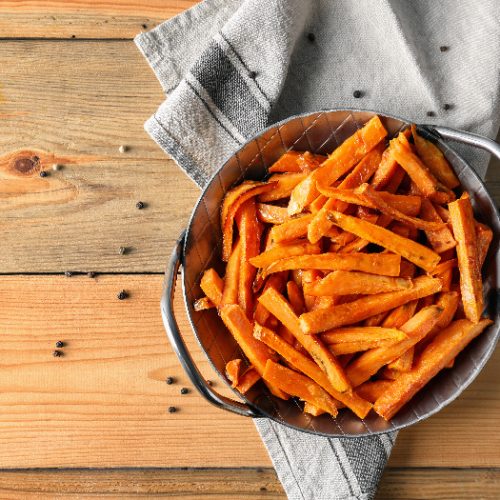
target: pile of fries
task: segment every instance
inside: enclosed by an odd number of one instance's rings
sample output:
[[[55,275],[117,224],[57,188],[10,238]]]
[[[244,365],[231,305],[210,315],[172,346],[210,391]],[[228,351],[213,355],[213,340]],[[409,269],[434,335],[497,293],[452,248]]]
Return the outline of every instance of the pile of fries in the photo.
[[[387,131],[376,115],[327,157],[307,152],[288,151],[268,169],[271,175],[266,182],[245,181],[227,193],[220,212],[223,236],[222,260],[226,262],[224,279],[213,269],[207,269],[200,282],[205,295],[195,303],[196,311],[214,307],[248,359],[234,359],[227,364],[226,373],[233,386],[243,394],[261,379],[275,397],[286,399],[294,397],[304,402],[304,411],[315,416],[327,413],[335,417],[339,409],[346,407],[363,419],[372,409],[388,421],[426,384],[443,369],[452,367],[457,354],[492,322],[482,316],[484,310],[481,270],[493,235],[491,229],[475,220],[469,196],[460,190],[460,183],[447,160],[435,145],[419,135],[414,125],[387,142]]]

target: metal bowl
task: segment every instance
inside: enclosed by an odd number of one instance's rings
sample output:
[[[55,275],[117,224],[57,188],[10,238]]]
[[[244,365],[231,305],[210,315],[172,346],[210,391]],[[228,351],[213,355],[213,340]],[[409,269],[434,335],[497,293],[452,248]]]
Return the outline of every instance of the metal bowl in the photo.
[[[487,138],[440,127],[419,126],[420,133],[438,145],[454,168],[464,188],[470,193],[477,218],[491,227],[494,233],[483,274],[488,314],[495,322],[468,346],[457,358],[453,368],[441,372],[421,391],[388,423],[372,411],[363,421],[348,410],[341,410],[335,419],[327,415],[316,417],[304,414],[295,400],[283,401],[271,395],[261,382],[245,396],[235,394],[242,402],[218,395],[202,378],[185,346],[175,320],[172,304],[177,271],[182,262],[182,279],[185,304],[195,336],[213,367],[225,381],[225,364],[236,357],[246,359],[214,310],[196,312],[193,308],[194,301],[203,295],[199,285],[202,273],[211,266],[223,274],[224,266],[220,259],[221,249],[220,207],[225,193],[232,187],[245,179],[259,180],[266,177],[268,168],[286,151],[293,149],[328,154],[377,113],[392,137],[410,123],[402,119],[370,111],[334,110],[311,113],[293,117],[272,126],[247,143],[218,170],[203,191],[194,209],[187,229],[177,242],[167,273],[161,308],[168,337],[184,368],[195,386],[206,399],[218,406],[245,416],[269,418],[298,430],[333,437],[358,437],[402,429],[433,415],[455,399],[476,377],[492,353],[498,340],[500,327],[497,293],[498,285],[498,252],[500,229],[500,221],[496,206],[476,173],[443,139],[456,140],[485,149],[500,157],[500,146]]]

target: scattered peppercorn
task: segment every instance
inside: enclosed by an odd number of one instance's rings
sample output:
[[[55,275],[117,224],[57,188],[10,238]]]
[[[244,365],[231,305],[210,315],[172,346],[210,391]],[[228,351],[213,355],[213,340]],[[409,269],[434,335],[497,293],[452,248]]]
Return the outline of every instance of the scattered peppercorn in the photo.
[[[72,34],[74,35],[71,35],[71,38],[74,38],[72,39],[76,38],[76,35]]]
[[[65,273],[64,273],[66,277],[70,277],[74,274],[70,271],[65,271]]]
[[[436,116],[435,112],[433,111],[428,111],[427,114],[428,117],[432,117]]]
[[[62,356],[62,352],[61,351],[55,350],[54,352],[53,350],[53,355],[54,357],[58,357]]]
[[[314,42],[315,41],[315,37],[314,33],[309,33],[308,32],[307,37],[310,42]]]
[[[168,412],[171,413],[175,413],[177,410],[177,408],[173,406],[171,406],[168,408]]]
[[[265,486],[261,486],[260,489],[260,491],[267,491],[267,488]]]
[[[444,104],[443,109],[447,111],[452,109],[453,107],[453,105],[451,104],[446,103],[448,104]]]
[[[140,210],[144,208],[145,208],[145,203],[141,201],[138,201],[136,204],[136,208]]]
[[[127,298],[128,298],[128,294],[125,290],[122,290],[118,293],[117,297],[119,300],[123,300]]]
[[[122,247],[119,248],[119,254],[122,255],[126,254],[127,252],[127,248],[122,246]]]
[[[190,393],[189,392],[188,388],[182,388],[180,392],[183,395]]]
[[[96,273],[91,271],[92,272],[88,272],[87,275],[90,278],[94,278],[96,277]]]
[[[440,46],[440,50],[441,52],[445,52],[448,51],[449,47],[447,46]]]
[[[358,90],[355,90],[353,93],[353,97],[356,98],[361,98],[363,95],[362,91]]]
[[[63,167],[59,164],[56,163],[52,165],[52,170],[57,171],[61,169]]]
[[[55,345],[56,345],[57,348],[62,348],[64,345],[65,344],[61,341],[57,341]]]
[[[209,386],[213,386],[213,382],[210,380],[206,380],[207,385]]]
[[[170,385],[174,383],[174,378],[170,376],[166,378],[166,382],[169,386]]]
[[[125,145],[121,145],[119,148],[119,152],[122,153],[126,153],[124,152],[128,151],[128,147]]]
[[[147,29],[147,25],[146,24],[142,24],[142,28],[145,29]]]
[[[48,176],[48,173],[46,171],[42,170],[43,171],[40,171],[39,175],[41,176],[39,177],[44,177]]]
[[[255,79],[257,75],[258,74],[254,71],[250,71],[249,73],[249,77],[252,79]]]

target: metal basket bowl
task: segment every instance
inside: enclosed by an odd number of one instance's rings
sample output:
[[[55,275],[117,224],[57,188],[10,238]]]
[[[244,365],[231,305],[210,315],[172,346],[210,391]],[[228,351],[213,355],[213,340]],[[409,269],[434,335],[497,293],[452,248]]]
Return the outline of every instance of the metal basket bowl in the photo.
[[[215,370],[227,382],[224,372],[226,363],[235,358],[245,359],[239,347],[214,310],[195,312],[193,302],[203,295],[199,285],[202,273],[211,266],[223,275],[224,266],[220,259],[221,247],[220,209],[224,196],[229,189],[245,179],[260,180],[266,178],[268,168],[285,152],[292,149],[328,154],[377,113],[392,137],[409,124],[405,120],[370,111],[332,110],[296,116],[272,126],[246,144],[219,169],[203,191],[194,209],[187,229],[176,244],[167,273],[161,308],[168,337],[184,368],[199,392],[213,404],[245,416],[269,418],[298,430],[333,437],[358,437],[402,429],[433,415],[452,401],[474,380],[494,350],[499,334],[499,306],[496,293],[498,286],[498,254],[500,222],[496,207],[478,176],[464,160],[444,142],[443,138],[460,141],[485,149],[498,156],[500,147],[491,140],[470,134],[439,127],[420,126],[420,133],[437,144],[453,167],[464,188],[470,193],[477,218],[493,228],[494,236],[483,273],[488,314],[495,322],[468,346],[457,358],[453,368],[441,372],[421,391],[389,422],[371,412],[363,421],[348,410],[341,410],[335,419],[327,415],[316,417],[304,414],[296,400],[284,401],[272,396],[260,381],[246,396],[236,395],[242,402],[219,395],[202,378],[185,346],[175,320],[172,303],[177,272],[181,262],[183,270],[182,280],[185,303],[193,330],[199,343]]]

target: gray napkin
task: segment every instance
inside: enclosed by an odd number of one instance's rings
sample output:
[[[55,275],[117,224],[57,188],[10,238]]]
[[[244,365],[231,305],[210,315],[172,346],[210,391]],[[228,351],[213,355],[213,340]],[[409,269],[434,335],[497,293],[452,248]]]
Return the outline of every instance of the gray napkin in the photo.
[[[437,123],[496,137],[499,116],[500,4],[497,0],[466,1],[338,0],[207,0],[151,31],[137,36],[136,42],[169,96],[144,126],[150,135],[201,188],[216,169],[245,142],[269,124],[295,113],[345,107],[370,109],[397,115],[419,123]],[[303,434],[265,419],[255,421],[286,492],[291,499],[372,499],[395,438],[394,434],[355,439],[330,439]],[[484,153],[461,147],[457,147],[481,176],[485,175],[488,156]],[[352,97],[355,90],[361,91],[362,98]]]

